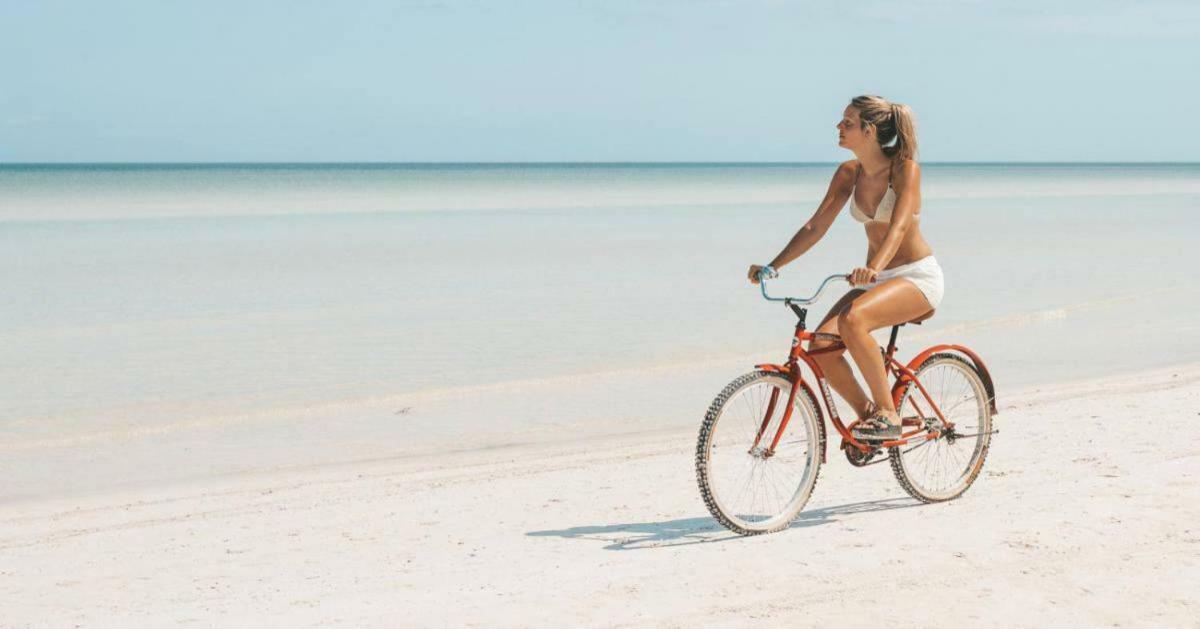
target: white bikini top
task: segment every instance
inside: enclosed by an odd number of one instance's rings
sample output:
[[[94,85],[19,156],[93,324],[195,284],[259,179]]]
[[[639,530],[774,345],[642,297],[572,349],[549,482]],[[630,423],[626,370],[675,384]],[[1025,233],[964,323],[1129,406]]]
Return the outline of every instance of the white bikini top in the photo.
[[[855,198],[858,176],[861,172],[862,168],[860,163],[856,174],[855,183],[851,193],[851,214],[859,223],[878,222],[890,222],[896,200],[896,196],[891,184],[891,167],[889,167],[889,176],[888,187],[880,201],[872,216],[866,215],[857,205]],[[919,213],[915,213],[912,218],[919,218]]]

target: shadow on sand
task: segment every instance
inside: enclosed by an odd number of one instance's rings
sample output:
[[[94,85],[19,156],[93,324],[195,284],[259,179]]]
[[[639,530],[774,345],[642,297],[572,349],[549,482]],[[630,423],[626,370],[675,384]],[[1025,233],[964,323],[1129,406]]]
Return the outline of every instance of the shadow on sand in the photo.
[[[567,529],[528,532],[527,536],[554,536],[572,539],[586,539],[609,543],[604,548],[608,550],[633,550],[725,541],[742,537],[727,530],[710,517],[700,517],[657,522],[572,527]],[[789,528],[801,528],[821,525],[836,521],[841,516],[921,506],[920,502],[912,498],[904,497],[851,503],[810,510],[802,512]]]

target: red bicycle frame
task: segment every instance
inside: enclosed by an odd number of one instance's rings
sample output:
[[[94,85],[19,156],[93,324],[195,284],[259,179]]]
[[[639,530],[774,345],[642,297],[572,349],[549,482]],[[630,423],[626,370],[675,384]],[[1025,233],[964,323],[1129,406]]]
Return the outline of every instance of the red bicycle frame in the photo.
[[[926,412],[914,395],[909,401],[920,415],[902,419],[902,428],[911,427],[916,429],[901,434],[900,438],[873,445],[869,445],[854,438],[850,432],[859,421],[854,421],[848,426],[841,421],[831,392],[822,369],[813,356],[845,350],[839,335],[805,331],[804,311],[797,310],[800,320],[796,328],[788,360],[785,364],[757,364],[755,368],[782,374],[793,383],[780,424],[763,455],[768,458],[773,454],[789,422],[797,392],[801,387],[813,398],[812,389],[804,379],[800,366],[801,361],[813,370],[833,425],[842,437],[842,448],[855,448],[864,454],[878,448],[902,446],[918,439],[931,440],[953,427],[953,423],[947,421],[914,371],[928,356],[941,351],[957,351],[968,357],[979,371],[988,394],[991,414],[996,414],[994,387],[988,370],[976,353],[962,345],[944,344],[933,346],[923,351],[906,365],[895,359],[897,333],[900,326],[894,326],[887,349],[881,348],[884,359],[885,369],[896,378],[892,388],[893,403],[898,410],[906,382],[915,384],[932,414]],[[752,447],[757,449],[769,425],[778,401],[780,389],[775,388],[772,392],[765,414]],[[833,345],[810,351],[803,350],[803,342],[811,340],[833,341]],[[822,433],[821,446],[822,461],[827,461],[825,441]],[[935,426],[927,424],[926,419],[935,418],[941,423]],[[818,403],[818,422],[822,422],[821,411]]]

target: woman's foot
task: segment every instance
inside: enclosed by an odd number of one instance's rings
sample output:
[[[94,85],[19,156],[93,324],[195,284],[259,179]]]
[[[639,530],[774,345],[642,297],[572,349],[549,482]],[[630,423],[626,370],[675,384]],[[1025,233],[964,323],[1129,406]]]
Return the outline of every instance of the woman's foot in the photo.
[[[871,416],[861,421],[852,431],[852,436],[860,441],[877,442],[899,439],[902,431],[901,421],[897,412],[893,410],[878,409]]]

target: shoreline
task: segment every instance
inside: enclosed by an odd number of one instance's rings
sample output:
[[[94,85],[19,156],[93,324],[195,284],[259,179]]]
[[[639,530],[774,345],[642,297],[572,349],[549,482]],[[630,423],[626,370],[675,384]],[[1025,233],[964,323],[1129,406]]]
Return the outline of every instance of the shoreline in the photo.
[[[1200,576],[1200,505],[1190,498],[1200,489],[1200,452],[1193,439],[1169,453],[1157,435],[1193,424],[1200,405],[1200,362],[1113,377],[1092,378],[1000,395],[997,437],[979,480],[959,501],[920,506],[906,496],[884,466],[853,469],[832,450],[813,499],[790,530],[744,539],[716,526],[697,495],[692,460],[695,436],[679,430],[617,443],[581,444],[569,449],[497,449],[468,461],[451,454],[437,464],[396,458],[238,476],[78,499],[0,506],[0,591],[9,602],[5,622],[41,624],[253,623],[284,619],[304,626],[339,621],[368,626],[445,624],[538,625],[561,620],[588,626],[739,624],[752,618],[811,623],[889,613],[901,626],[962,622],[993,626],[1038,625],[1061,620],[1097,624],[1186,624],[1196,617],[1200,601],[1187,585]],[[844,587],[871,570],[881,579],[911,580],[959,592],[933,612],[920,605],[897,615],[891,604],[847,604]],[[749,588],[732,586],[748,579],[803,587]],[[1155,424],[1127,421],[1130,410],[1152,414]]]
[[[295,475],[317,475],[358,466],[397,466],[407,469],[452,469],[523,456],[536,457],[610,451],[631,447],[647,439],[657,442],[693,439],[709,399],[699,399],[688,407],[697,407],[694,425],[636,429],[631,425],[622,431],[575,433],[556,438],[531,437],[515,433],[508,442],[484,442],[457,448],[432,445],[413,450],[317,462],[291,463],[262,468],[196,474],[159,480],[129,479],[102,487],[89,487],[40,495],[12,495],[0,501],[0,511],[53,503],[71,504],[81,501],[105,501],[114,496],[132,497],[183,488],[262,481]],[[1200,382],[1200,363],[1188,362],[1145,369],[1125,370],[1046,383],[1020,385],[1010,390],[997,389],[999,419],[1020,399],[1024,405],[1061,401],[1088,394],[1103,382],[1106,390],[1126,390],[1119,382],[1126,379],[1170,379],[1170,373],[1181,372],[1186,382]],[[599,376],[676,371],[678,366],[673,364],[593,374],[566,375],[545,379],[477,385],[475,393],[510,391],[523,387],[552,387],[562,382],[582,383]],[[66,445],[60,440],[0,448],[12,454],[25,450],[44,454],[58,448],[91,448],[120,447],[120,440],[104,434],[73,436]],[[398,401],[435,400],[464,395],[464,391],[453,389],[392,396],[352,405],[360,408],[369,406],[394,407]],[[281,421],[323,416],[319,406],[298,406],[292,411],[273,409],[247,415],[263,415],[264,429]],[[216,421],[189,420],[175,426],[146,427],[137,436],[187,432],[236,421],[234,417]],[[723,367],[734,361],[770,360],[766,355],[709,360],[708,368]],[[344,411],[345,403],[329,403],[329,407]],[[839,413],[845,411],[839,398]]]

